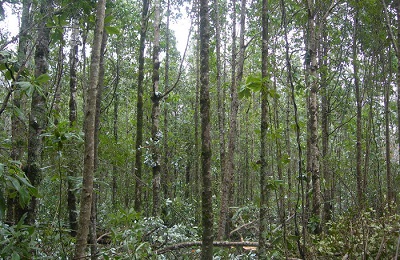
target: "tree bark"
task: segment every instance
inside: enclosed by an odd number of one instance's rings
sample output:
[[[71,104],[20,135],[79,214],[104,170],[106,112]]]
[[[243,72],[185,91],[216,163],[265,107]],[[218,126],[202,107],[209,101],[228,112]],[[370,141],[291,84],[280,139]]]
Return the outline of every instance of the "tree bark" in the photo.
[[[136,149],[135,162],[135,172],[136,178],[135,193],[135,197],[134,208],[136,212],[140,212],[142,208],[142,155],[143,133],[143,94],[144,90],[143,86],[144,76],[144,59],[145,43],[147,28],[148,14],[149,4],[148,0],[142,0],[142,7],[141,26],[139,44],[138,72],[137,101],[136,140],[135,151]]]
[[[106,44],[108,36],[106,32],[103,32],[103,34],[100,53],[99,70],[97,87],[96,100],[95,130],[94,133],[94,174],[97,174],[100,181],[102,181],[104,177],[98,172],[99,164],[98,148],[99,142],[100,121],[101,115],[101,106],[102,96],[104,85],[104,76],[105,74],[104,59]],[[90,237],[91,259],[93,260],[97,259],[97,204],[100,196],[99,196],[102,192],[99,185],[95,183],[94,187],[99,193],[93,192],[92,199],[92,205],[91,214],[90,221],[91,219],[90,232]]]
[[[230,117],[230,124],[228,136],[228,151],[226,159],[225,173],[223,175],[220,211],[220,217],[218,227],[218,239],[220,240],[229,234],[229,210],[233,197],[233,183],[235,167],[234,157],[235,157],[237,127],[237,116],[239,104],[238,97],[237,88],[236,65],[236,37],[236,0],[232,0],[232,6],[233,10],[232,15],[232,47],[231,70],[231,84],[230,91],[232,102],[231,100]]]
[[[222,78],[221,74],[222,70],[221,61],[221,28],[219,16],[219,10],[218,0],[214,0],[214,13],[215,33],[216,47],[215,45],[216,51],[216,69],[217,91],[217,110],[219,134],[219,145],[220,165],[221,179],[223,182],[223,176],[225,172],[226,158],[225,160],[226,154],[225,127],[225,99],[224,92],[222,88]]]
[[[78,27],[77,20],[74,19],[72,23],[72,29],[69,62],[70,79],[69,83],[70,87],[69,110],[69,120],[70,128],[76,128],[77,116],[77,104],[76,100],[77,90],[77,74],[78,52],[78,41],[79,31]],[[77,171],[76,163],[71,160],[69,163],[69,176],[67,184],[68,185],[67,200],[69,220],[69,223],[71,231],[71,236],[76,237],[77,226],[76,197],[74,190],[74,183],[73,178],[76,177],[76,169]]]
[[[353,53],[353,63],[354,83],[356,99],[356,111],[357,109],[356,116],[356,169],[357,191],[357,204],[360,209],[364,209],[364,193],[363,189],[362,166],[361,168],[362,162],[362,103],[360,89],[359,75],[358,70],[358,56],[357,39],[358,33],[357,35],[359,25],[358,20],[358,7],[356,7],[354,22],[353,41],[353,47],[352,45]]]
[[[105,6],[105,0],[99,0],[97,3],[96,24],[92,49],[89,83],[87,90],[87,96],[86,100],[84,124],[85,142],[85,150],[83,176],[79,221],[79,225],[77,233],[77,242],[76,242],[74,259],[80,259],[85,258],[85,251],[89,230],[93,193],[93,185],[95,158],[95,131],[97,90],[99,79],[100,59],[102,42],[104,30]]]
[[[308,108],[309,118],[308,124],[309,132],[309,143],[308,147],[309,159],[309,170],[311,174],[312,184],[312,219],[315,228],[312,232],[317,234],[321,232],[321,198],[320,181],[319,160],[318,137],[318,93],[317,56],[316,9],[315,3],[311,0],[307,0],[307,7],[308,19],[307,30],[306,53],[306,72],[307,74],[306,85],[309,92],[309,104]]]
[[[211,163],[211,138],[210,134],[211,130],[210,115],[209,75],[209,46],[210,36],[209,13],[208,0],[200,0],[200,63],[200,101],[201,123],[201,137],[202,141],[201,150],[202,174],[203,185],[202,198],[202,223],[203,227],[202,240],[202,245],[201,260],[211,260],[213,257],[213,220],[212,197],[212,186]]]
[[[258,255],[259,259],[267,259],[268,224],[268,219],[267,219],[269,204],[269,199],[268,178],[271,176],[268,172],[267,158],[268,140],[267,142],[268,122],[268,83],[269,79],[268,66],[269,29],[269,0],[262,0],[262,15],[261,19],[262,27],[262,66],[261,70],[262,74],[261,99],[261,123],[260,127],[261,131],[260,144],[261,144],[260,151],[260,160],[261,164],[260,173],[260,208],[259,215],[260,213],[259,234],[259,242]]]
[[[41,175],[40,164],[43,145],[43,139],[42,135],[47,121],[47,104],[46,99],[48,91],[48,87],[46,84],[42,86],[42,94],[35,90],[32,95],[31,108],[31,114],[29,120],[28,147],[28,155],[27,164],[25,168],[25,172],[32,185],[36,187],[41,183]],[[50,28],[46,26],[47,20],[43,19],[39,24],[36,49],[35,52],[35,71],[34,73],[36,78],[48,72],[48,62],[50,38]],[[27,214],[27,222],[33,224],[35,220],[37,201],[35,197],[32,197],[29,207],[26,210]],[[53,2],[52,0],[42,1],[40,8],[40,13],[44,16],[50,12],[52,7]]]
[[[161,207],[160,202],[161,175],[160,154],[160,143],[162,135],[159,129],[160,105],[162,97],[161,93],[159,91],[159,73],[160,63],[159,59],[160,45],[160,6],[161,4],[159,0],[155,0],[154,21],[154,31],[153,54],[153,65],[152,84],[153,84],[151,100],[152,100],[152,111],[151,115],[152,123],[151,131],[152,141],[152,157],[153,191],[153,195],[152,216],[159,216]]]

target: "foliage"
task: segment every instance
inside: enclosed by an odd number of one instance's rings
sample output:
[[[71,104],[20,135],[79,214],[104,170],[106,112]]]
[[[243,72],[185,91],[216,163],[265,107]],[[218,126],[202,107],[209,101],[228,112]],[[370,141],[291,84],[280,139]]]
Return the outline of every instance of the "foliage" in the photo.
[[[334,258],[341,259],[346,255],[348,259],[372,258],[373,259],[392,259],[396,254],[397,246],[399,238],[400,220],[400,215],[396,214],[390,214],[388,209],[383,216],[378,217],[376,211],[371,208],[366,211],[359,213],[353,212],[346,215],[340,216],[337,220],[327,223],[327,233],[319,237],[313,235],[313,254],[319,257],[332,259]]]
[[[36,230],[34,226],[26,225],[24,223],[26,216],[25,214],[16,225],[10,226],[1,222],[0,223],[0,249],[0,259],[7,259],[9,258],[13,260],[24,259],[30,259],[32,256],[32,251],[36,250],[39,243],[37,236]]]

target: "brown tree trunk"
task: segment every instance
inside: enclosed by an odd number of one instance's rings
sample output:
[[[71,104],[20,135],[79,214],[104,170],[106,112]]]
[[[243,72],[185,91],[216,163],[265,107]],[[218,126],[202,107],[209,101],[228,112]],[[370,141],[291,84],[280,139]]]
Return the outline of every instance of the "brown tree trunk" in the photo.
[[[390,123],[390,114],[389,107],[391,87],[389,82],[391,82],[392,76],[392,70],[389,66],[389,79],[386,79],[384,83],[384,104],[385,126],[385,150],[386,168],[386,172],[387,194],[387,199],[388,207],[391,211],[393,206],[391,205],[394,201],[393,180],[391,169],[391,156]],[[388,60],[391,60],[390,53]],[[382,63],[385,68],[384,61],[382,62]],[[386,75],[383,70],[383,75]]]
[[[36,187],[41,183],[41,175],[40,164],[43,145],[43,139],[42,135],[47,121],[47,107],[46,98],[48,91],[48,87],[44,85],[42,87],[42,94],[35,90],[32,95],[31,108],[31,114],[29,120],[28,147],[28,158],[25,172],[32,185]],[[35,78],[47,73],[48,69],[48,62],[50,38],[50,28],[46,26],[47,21],[44,18],[39,24],[37,43],[35,54]],[[28,223],[33,224],[35,220],[37,202],[35,197],[32,197],[30,204],[26,212],[28,213],[27,218]],[[53,4],[52,0],[42,1],[40,8],[40,12],[43,16],[51,12],[52,4]]]
[[[225,130],[225,99],[224,92],[222,88],[222,78],[221,74],[222,70],[221,61],[221,28],[219,16],[219,10],[218,0],[213,0],[214,8],[214,13],[215,33],[216,47],[215,45],[216,51],[216,69],[217,91],[217,110],[219,134],[219,146],[220,164],[221,180],[223,180],[223,176],[225,172],[226,159],[225,158],[226,151]]]
[[[200,8],[199,12],[200,20],[200,87],[200,100],[201,122],[201,138],[202,142],[201,151],[202,173],[203,186],[202,189],[202,223],[203,227],[201,260],[211,260],[213,257],[213,220],[212,197],[212,186],[211,163],[211,139],[210,106],[209,83],[209,46],[210,36],[209,13],[208,0],[200,0]]]
[[[118,90],[120,78],[120,55],[118,51],[117,50],[116,78],[115,82],[114,99],[113,120],[113,130],[114,142],[117,148],[119,139],[118,130],[119,130],[118,126],[118,122],[119,100],[119,95]],[[112,178],[111,193],[112,191],[111,199],[113,208],[116,208],[117,204],[117,177],[118,173],[117,162],[115,160],[112,169]]]
[[[362,103],[360,89],[359,75],[358,70],[358,56],[357,39],[358,33],[357,35],[358,27],[358,9],[356,9],[354,21],[353,42],[353,47],[352,45],[353,53],[353,63],[354,83],[356,99],[356,111],[357,109],[356,116],[356,168],[357,190],[357,204],[360,209],[364,209],[364,193],[363,189],[362,166],[361,168],[362,162]]]
[[[162,96],[159,90],[159,73],[160,63],[159,59],[160,45],[160,1],[158,0],[153,4],[155,4],[154,17],[154,31],[153,54],[153,68],[152,81],[153,87],[151,99],[152,101],[152,111],[151,115],[152,123],[151,131],[152,141],[152,157],[153,191],[153,195],[152,216],[159,216],[160,212],[160,194],[161,176],[160,153],[160,145],[161,133],[159,129],[160,103]]]
[[[101,114],[101,106],[102,94],[104,86],[104,76],[105,74],[104,59],[106,44],[108,36],[106,32],[103,32],[103,36],[102,41],[100,54],[99,71],[97,88],[96,101],[95,129],[94,136],[94,174],[97,175],[99,180],[103,181],[104,176],[98,171],[99,165],[98,151],[99,139],[100,122]],[[95,183],[94,187],[99,193],[93,192],[91,215],[90,220],[91,220],[90,231],[90,239],[91,259],[93,260],[97,259],[97,233],[97,205],[100,195],[102,192],[99,185]]]
[[[134,208],[136,212],[140,212],[142,209],[142,154],[143,132],[143,99],[144,63],[144,59],[145,43],[147,28],[147,18],[149,6],[148,0],[142,0],[142,7],[141,26],[139,43],[138,74],[137,104],[136,137],[135,152],[136,150],[135,161],[135,173],[136,177],[135,179],[136,183],[135,188],[135,197]]]
[[[322,163],[321,168],[321,174],[325,180],[324,197],[324,202],[323,223],[326,223],[331,220],[332,216],[333,204],[333,191],[332,174],[329,163],[329,127],[330,111],[329,113],[330,102],[328,90],[328,77],[327,73],[328,69],[328,56],[327,35],[325,26],[321,27],[321,36],[321,49],[319,59],[319,65],[322,69],[320,73],[321,81],[321,128],[322,150],[321,159]]]
[[[76,128],[77,114],[77,104],[76,100],[77,90],[77,74],[78,52],[78,41],[79,31],[77,21],[73,20],[72,24],[71,45],[69,57],[70,83],[69,81],[70,87],[69,112],[69,122],[71,128]],[[77,225],[76,200],[76,196],[74,190],[74,183],[73,179],[76,175],[77,168],[76,163],[71,160],[69,163],[69,176],[73,178],[69,178],[67,184],[68,185],[67,200],[69,220],[69,223],[71,231],[71,236],[76,237]]]
[[[79,221],[79,225],[77,233],[77,242],[76,242],[74,259],[80,259],[85,258],[85,251],[89,230],[93,193],[93,181],[95,168],[95,134],[96,128],[95,124],[96,118],[96,112],[97,90],[99,78],[101,47],[103,38],[104,29],[105,7],[105,0],[99,0],[97,4],[96,21],[92,51],[90,70],[89,84],[87,90],[87,96],[86,100],[84,124],[85,142],[84,164],[83,175]]]
[[[231,71],[231,86],[230,91],[231,97],[230,124],[228,136],[228,151],[226,159],[225,174],[224,172],[223,176],[220,211],[220,217],[218,227],[218,239],[220,240],[229,234],[229,210],[233,197],[233,183],[235,167],[235,163],[234,161],[235,157],[237,124],[237,115],[239,106],[237,88],[236,65],[236,17],[236,0],[232,0],[232,6],[233,10],[232,15],[232,48]]]
[[[268,172],[267,157],[268,141],[267,143],[268,121],[268,82],[269,78],[268,67],[269,27],[269,0],[263,0],[262,3],[262,65],[262,76],[261,99],[261,134],[260,160],[261,164],[260,173],[260,207],[259,238],[259,242],[258,255],[259,259],[267,259],[268,229],[268,219],[267,219],[269,204],[269,199],[268,178],[271,176]]]
[[[164,114],[163,137],[163,157],[162,178],[161,185],[163,188],[164,198],[172,198],[172,192],[170,189],[170,183],[171,179],[169,175],[169,156],[168,133],[168,105],[166,101],[164,104]],[[164,93],[169,90],[169,69],[170,47],[170,37],[169,33],[170,29],[170,0],[167,0],[167,13],[166,32],[165,63],[164,89]]]
[[[308,25],[307,26],[306,57],[306,71],[307,75],[306,84],[309,91],[309,104],[308,109],[309,119],[308,123],[309,135],[309,143],[308,147],[309,159],[309,170],[311,174],[312,184],[312,218],[315,229],[312,232],[317,234],[321,232],[321,198],[320,181],[319,160],[318,137],[318,89],[317,60],[316,13],[316,7],[312,0],[307,0]]]

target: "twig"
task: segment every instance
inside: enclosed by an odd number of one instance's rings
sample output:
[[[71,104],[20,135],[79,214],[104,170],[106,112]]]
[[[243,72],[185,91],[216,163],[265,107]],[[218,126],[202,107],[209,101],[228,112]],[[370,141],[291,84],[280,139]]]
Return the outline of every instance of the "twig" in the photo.
[[[380,247],[377,254],[375,258],[377,260],[379,260],[382,253],[383,248],[384,246],[385,240],[385,236],[383,236],[382,239],[380,246]]]
[[[252,221],[248,223],[246,223],[238,227],[231,231],[229,235],[231,236],[232,234],[242,229],[247,227],[248,226],[253,224],[256,220]]]

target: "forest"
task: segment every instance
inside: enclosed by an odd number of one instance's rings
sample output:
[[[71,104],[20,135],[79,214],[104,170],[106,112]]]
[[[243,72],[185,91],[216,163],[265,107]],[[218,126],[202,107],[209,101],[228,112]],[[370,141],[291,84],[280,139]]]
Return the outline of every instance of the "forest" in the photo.
[[[5,0],[0,2],[0,259],[347,259],[400,259],[400,0],[53,0]]]

